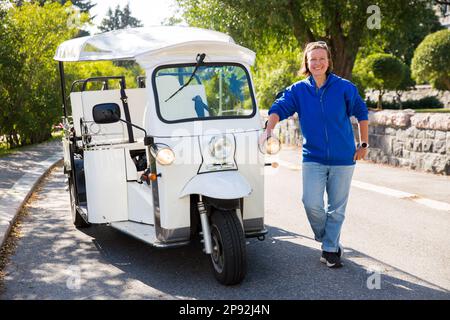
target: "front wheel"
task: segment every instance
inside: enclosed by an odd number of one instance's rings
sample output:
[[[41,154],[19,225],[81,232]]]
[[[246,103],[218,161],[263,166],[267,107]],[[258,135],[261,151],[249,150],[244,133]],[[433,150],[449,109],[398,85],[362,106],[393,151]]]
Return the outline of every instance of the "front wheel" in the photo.
[[[212,215],[211,220],[212,249],[211,259],[214,275],[219,282],[225,285],[232,285],[240,283],[245,277],[247,268],[245,240],[244,233],[240,222],[234,211],[215,210]]]

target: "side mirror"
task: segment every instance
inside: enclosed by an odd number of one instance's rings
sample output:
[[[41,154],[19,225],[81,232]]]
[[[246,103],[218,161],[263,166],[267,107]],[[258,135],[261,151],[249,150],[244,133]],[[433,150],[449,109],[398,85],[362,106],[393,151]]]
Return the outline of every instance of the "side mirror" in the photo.
[[[120,121],[121,117],[121,114],[119,105],[115,103],[101,103],[103,104],[98,104],[93,107],[93,118],[95,122],[101,124],[105,124],[114,123]]]

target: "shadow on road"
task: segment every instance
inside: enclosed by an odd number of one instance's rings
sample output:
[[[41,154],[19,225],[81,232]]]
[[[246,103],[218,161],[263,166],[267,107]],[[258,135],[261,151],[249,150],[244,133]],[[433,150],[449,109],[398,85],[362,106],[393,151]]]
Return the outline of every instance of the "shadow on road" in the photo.
[[[211,299],[436,299],[449,298],[448,292],[405,273],[400,270],[394,270],[404,277],[413,278],[413,282],[390,276],[381,273],[377,282],[377,274],[356,263],[346,259],[344,269],[329,269],[319,262],[321,251],[297,244],[291,241],[303,236],[274,227],[269,227],[269,235],[264,242],[248,238],[247,252],[248,260],[248,273],[243,283],[237,286],[225,287],[217,283],[210,270],[209,258],[202,253],[200,243],[196,242],[186,247],[164,250],[153,248],[105,226],[96,226],[82,231],[93,238],[93,242],[104,260],[122,270],[126,276],[138,280],[144,284],[174,298]],[[346,248],[346,252],[349,259],[362,257],[369,258],[362,253]],[[117,290],[121,291],[120,286],[112,286],[108,295],[117,296]],[[381,265],[380,261],[373,260],[374,265]],[[103,281],[99,279],[100,283],[107,281],[107,276]],[[387,266],[391,273],[394,268]],[[138,298],[147,298],[144,294]]]

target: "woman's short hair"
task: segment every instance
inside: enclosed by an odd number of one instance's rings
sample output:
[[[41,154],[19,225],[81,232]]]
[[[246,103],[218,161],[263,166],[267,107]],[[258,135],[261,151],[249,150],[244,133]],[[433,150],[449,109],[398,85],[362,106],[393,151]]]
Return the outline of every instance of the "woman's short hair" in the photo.
[[[311,51],[315,49],[323,49],[327,51],[328,61],[329,64],[326,73],[328,74],[332,72],[333,68],[333,63],[331,55],[331,52],[326,43],[326,42],[322,41],[319,41],[315,42],[311,42],[307,44],[304,50],[302,64],[301,63],[301,68],[299,72],[302,75],[308,76],[311,74],[309,69],[307,57],[307,54]]]

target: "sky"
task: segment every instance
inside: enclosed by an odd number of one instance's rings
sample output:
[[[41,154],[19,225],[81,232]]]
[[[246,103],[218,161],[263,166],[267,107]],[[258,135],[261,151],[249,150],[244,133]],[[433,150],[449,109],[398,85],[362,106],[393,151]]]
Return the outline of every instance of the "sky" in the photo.
[[[128,3],[130,4],[131,15],[141,21],[146,26],[161,25],[164,19],[169,18],[176,13],[177,6],[175,0],[91,0],[92,4],[96,3],[97,5],[90,10],[91,16],[96,16],[93,22],[98,26],[106,15],[109,7],[111,7],[113,11],[117,5],[120,5],[121,9]],[[96,28],[89,28],[90,31],[98,32]]]

